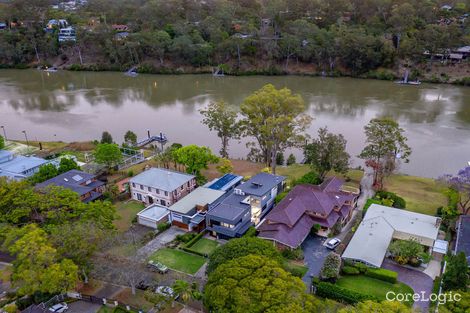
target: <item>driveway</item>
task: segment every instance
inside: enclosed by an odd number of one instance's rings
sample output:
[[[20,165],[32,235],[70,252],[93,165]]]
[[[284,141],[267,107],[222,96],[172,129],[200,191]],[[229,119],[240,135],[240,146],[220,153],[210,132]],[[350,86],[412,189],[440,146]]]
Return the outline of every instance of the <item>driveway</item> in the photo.
[[[433,279],[427,275],[420,271],[406,268],[398,265],[387,259],[385,259],[381,267],[387,269],[394,271],[398,273],[398,281],[402,282],[408,285],[413,289],[415,293],[419,293],[424,292],[425,296],[425,299],[429,298],[432,291],[433,285]],[[418,301],[414,303],[414,308],[421,308],[422,312],[427,312],[429,307],[429,301]]]
[[[162,248],[167,244],[175,239],[177,235],[186,233],[185,231],[172,225],[172,227],[160,234],[155,238],[149,242],[143,247],[139,249],[138,253],[143,259],[147,259],[152,253]]]
[[[326,257],[330,252],[323,244],[326,239],[315,235],[309,235],[302,244],[301,247],[304,253],[305,264],[308,268],[308,272],[306,274],[302,279],[309,288],[310,288],[312,276],[318,276],[322,267]]]
[[[69,304],[68,303],[69,309],[68,311],[67,309],[67,313],[94,313],[98,312],[102,305],[83,301],[78,300],[80,301],[73,302]]]

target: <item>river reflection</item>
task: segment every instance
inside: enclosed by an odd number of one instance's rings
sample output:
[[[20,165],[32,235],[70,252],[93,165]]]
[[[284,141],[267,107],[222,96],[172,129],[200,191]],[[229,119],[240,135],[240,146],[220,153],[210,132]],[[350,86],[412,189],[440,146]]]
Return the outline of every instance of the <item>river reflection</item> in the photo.
[[[379,116],[389,116],[397,119],[406,130],[413,153],[410,164],[402,165],[401,171],[412,174],[435,177],[445,172],[453,172],[467,163],[470,159],[470,89],[452,86],[424,84],[420,87],[395,85],[391,82],[342,78],[335,79],[293,76],[285,77],[267,77],[263,76],[215,78],[209,75],[140,75],[133,79],[120,73],[65,72],[49,73],[32,70],[1,70],[0,75],[0,124],[5,126],[9,137],[20,139],[22,130],[27,130],[32,139],[73,141],[99,138],[103,130],[109,130],[115,139],[120,142],[126,130],[131,129],[141,137],[145,136],[148,128],[154,133],[165,131],[172,141],[186,144],[192,143],[209,146],[215,151],[219,151],[219,141],[214,133],[209,133],[205,126],[200,123],[201,118],[198,110],[209,102],[221,99],[235,106],[239,105],[244,98],[267,83],[272,83],[279,88],[285,86],[302,95],[307,105],[307,110],[315,119],[309,132],[313,137],[319,127],[328,126],[332,131],[344,134],[348,141],[348,149],[351,155],[358,155],[364,144],[363,126],[372,118]],[[230,153],[235,157],[244,157],[247,153],[244,143],[231,142]],[[354,165],[362,164],[361,160],[354,159]],[[300,158],[300,151],[294,153]]]

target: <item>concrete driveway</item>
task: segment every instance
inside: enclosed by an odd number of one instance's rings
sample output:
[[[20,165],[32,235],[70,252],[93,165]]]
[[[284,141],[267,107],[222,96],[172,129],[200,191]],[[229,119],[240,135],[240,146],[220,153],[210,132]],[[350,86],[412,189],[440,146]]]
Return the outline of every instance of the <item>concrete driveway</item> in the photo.
[[[415,293],[419,293],[424,292],[425,296],[425,299],[429,298],[432,291],[433,285],[433,279],[424,273],[420,271],[403,267],[394,263],[386,258],[382,264],[382,268],[388,269],[394,271],[398,273],[398,281],[399,281],[408,285],[413,289]],[[429,308],[429,301],[418,301],[414,303],[414,308],[421,308],[422,312],[427,312]]]
[[[69,304],[68,303],[69,309],[68,311],[67,309],[67,313],[94,313],[98,312],[101,307],[101,305],[84,301],[77,301]]]
[[[143,247],[139,249],[138,253],[143,259],[147,259],[152,253],[162,248],[167,244],[175,239],[177,235],[186,233],[185,231],[172,225],[172,227],[160,234],[155,238],[149,242]]]
[[[304,253],[304,257],[305,263],[308,268],[308,271],[302,280],[306,283],[306,285],[310,288],[312,276],[318,276],[322,267],[326,257],[330,252],[323,244],[326,239],[315,235],[309,235],[302,244],[301,247]]]

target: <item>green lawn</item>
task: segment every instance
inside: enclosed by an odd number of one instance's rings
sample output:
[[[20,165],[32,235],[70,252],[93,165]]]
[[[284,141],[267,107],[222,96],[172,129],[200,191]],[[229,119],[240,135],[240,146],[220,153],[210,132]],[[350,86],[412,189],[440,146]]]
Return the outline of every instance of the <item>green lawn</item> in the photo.
[[[126,202],[120,202],[116,203],[117,212],[118,218],[114,222],[114,224],[119,231],[123,232],[129,229],[130,225],[131,227],[132,220],[137,216],[135,215],[145,207],[143,203],[138,202],[134,201],[128,201]]]
[[[299,272],[302,273],[302,278],[308,272],[308,268],[306,266],[296,263],[292,261],[290,261],[286,263],[286,269],[291,270],[289,269],[294,269]]]
[[[150,259],[156,261],[160,262],[172,269],[190,274],[194,274],[203,266],[206,261],[202,256],[195,255],[178,250],[166,248],[157,251],[151,255]]]
[[[211,254],[219,245],[215,240],[205,239],[207,238],[200,238],[196,243],[192,245],[190,249],[207,255]]]
[[[362,275],[348,275],[342,277],[338,280],[336,284],[341,287],[355,291],[361,293],[375,296],[382,300],[386,300],[386,293],[390,291],[397,293],[401,293],[405,294],[409,293],[413,294],[414,292],[412,288],[405,284],[399,282],[394,284],[372,278]],[[411,305],[413,303],[411,302],[405,304]]]
[[[277,167],[276,171],[278,175],[286,176],[289,183],[293,180],[301,177],[312,170],[308,164],[294,164],[286,167],[282,166]],[[360,170],[351,169],[345,175],[332,172],[326,175],[328,176],[332,176],[334,175],[343,179],[347,177],[349,181],[344,184],[350,186],[359,188],[360,184],[360,180],[362,179],[364,172]]]
[[[435,215],[438,207],[447,205],[447,197],[443,192],[446,188],[438,183],[434,180],[435,179],[403,175],[392,175],[385,179],[385,189],[395,193],[406,200],[406,209],[410,211],[431,215]]]

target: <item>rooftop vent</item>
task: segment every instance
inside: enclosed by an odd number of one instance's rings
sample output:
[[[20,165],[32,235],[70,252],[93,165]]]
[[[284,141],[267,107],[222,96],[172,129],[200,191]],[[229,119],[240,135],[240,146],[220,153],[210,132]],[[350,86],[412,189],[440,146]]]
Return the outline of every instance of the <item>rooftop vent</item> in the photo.
[[[252,182],[253,185],[257,187],[262,187],[263,185],[263,184],[255,182]]]
[[[64,178],[64,181],[68,182],[69,180],[66,178]]]

